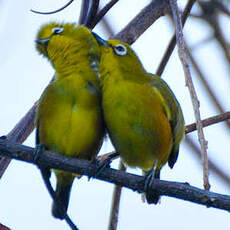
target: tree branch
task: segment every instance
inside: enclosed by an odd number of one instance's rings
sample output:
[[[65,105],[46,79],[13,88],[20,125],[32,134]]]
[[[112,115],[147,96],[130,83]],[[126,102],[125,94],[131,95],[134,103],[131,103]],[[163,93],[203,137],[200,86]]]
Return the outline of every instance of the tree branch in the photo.
[[[176,43],[176,34],[174,34],[174,35],[171,39],[169,43],[165,53],[157,69],[156,74],[160,76],[161,76],[165,67],[168,62],[171,55],[175,47]],[[184,10],[182,17],[182,26],[184,26],[187,19],[194,3],[197,1],[195,0],[189,0]]]
[[[210,125],[218,123],[230,119],[230,112],[226,112],[222,114],[221,114],[211,117],[208,118],[201,121],[202,122],[202,126],[205,127],[210,126]],[[192,124],[187,125],[185,129],[185,132],[186,134],[194,131],[197,130],[196,125],[196,123],[192,123]]]
[[[42,12],[31,9],[31,12],[38,14],[49,15],[50,14],[54,14],[63,10],[69,6],[74,0],[71,0],[68,2],[62,7],[56,10],[48,12]]]
[[[110,213],[110,216],[109,221],[108,230],[115,230],[117,229],[119,213],[120,201],[121,199],[122,187],[118,185],[116,185],[114,186],[112,202]],[[118,170],[126,172],[126,168],[120,159]]]
[[[112,38],[123,41],[129,44],[131,44],[135,42],[141,34],[143,34],[145,30],[153,24],[159,17],[164,15],[169,12],[168,2],[165,0],[155,0],[150,3],[143,9],[141,11],[126,27],[115,36]]]
[[[175,23],[176,31],[177,44],[179,49],[178,48],[179,57],[181,61],[185,75],[186,81],[186,86],[187,84],[189,90],[192,103],[196,120],[196,124],[198,132],[198,136],[202,152],[203,160],[203,170],[204,188],[209,191],[210,187],[208,176],[208,165],[207,146],[207,142],[205,139],[202,125],[199,107],[200,106],[199,102],[192,79],[188,63],[188,56],[183,36],[182,28],[182,24],[177,4],[176,0],[169,0],[169,2],[172,12],[173,18]]]
[[[93,21],[89,24],[89,28],[93,29],[97,24],[105,15],[119,0],[111,0],[110,2],[106,4],[107,5],[103,7],[92,20]]]
[[[23,143],[26,139],[31,133],[34,129],[35,124],[34,126],[35,111],[37,106],[37,101],[33,106],[25,115],[15,126],[9,133],[6,137],[7,137],[8,140],[19,143]],[[10,163],[11,159],[6,157],[1,157],[0,155],[0,180],[2,176]]]
[[[5,226],[0,223],[0,230],[9,230],[11,229]]]
[[[0,140],[0,153],[1,155],[20,160],[30,163],[37,164],[47,167],[58,169],[66,171],[73,173],[91,176],[95,174],[97,166],[90,161],[70,158],[48,151],[43,152],[40,157],[35,163],[34,156],[35,156],[33,148],[25,146],[5,140]],[[230,196],[220,194],[207,191],[191,186],[187,183],[172,182],[160,180],[155,179],[148,192],[151,191],[153,194],[156,190],[159,195],[163,195],[173,197],[184,200],[193,202],[199,204],[224,210],[230,211]],[[109,168],[105,168],[100,174],[95,177],[95,178],[122,186],[131,189],[140,193],[144,193],[144,185],[145,177],[136,175]]]

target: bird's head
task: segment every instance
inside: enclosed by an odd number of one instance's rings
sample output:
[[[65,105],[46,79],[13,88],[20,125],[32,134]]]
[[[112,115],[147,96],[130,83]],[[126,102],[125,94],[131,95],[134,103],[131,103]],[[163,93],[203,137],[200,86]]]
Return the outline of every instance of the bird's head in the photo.
[[[65,62],[74,64],[81,61],[87,60],[91,62],[93,60],[99,60],[100,54],[100,50],[99,46],[94,37],[89,29],[83,26],[77,26],[76,24],[51,22],[41,27],[37,35],[36,40],[36,47],[39,53],[43,55],[49,59],[55,66],[57,68],[55,64]]]
[[[106,65],[106,68],[121,68],[127,71],[142,71],[144,70],[142,65],[137,55],[136,54],[127,43],[117,40],[110,40],[106,41],[94,33],[93,33],[101,49],[101,64],[102,66]]]

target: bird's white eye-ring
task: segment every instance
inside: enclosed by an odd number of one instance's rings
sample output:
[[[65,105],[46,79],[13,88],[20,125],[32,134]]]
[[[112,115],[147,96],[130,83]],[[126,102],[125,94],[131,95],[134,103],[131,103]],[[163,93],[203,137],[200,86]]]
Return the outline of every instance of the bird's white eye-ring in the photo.
[[[127,54],[127,49],[123,44],[119,44],[113,47],[115,54],[120,55],[118,56],[123,56]]]
[[[52,33],[55,34],[61,34],[64,30],[64,28],[62,27],[56,27],[52,28]]]

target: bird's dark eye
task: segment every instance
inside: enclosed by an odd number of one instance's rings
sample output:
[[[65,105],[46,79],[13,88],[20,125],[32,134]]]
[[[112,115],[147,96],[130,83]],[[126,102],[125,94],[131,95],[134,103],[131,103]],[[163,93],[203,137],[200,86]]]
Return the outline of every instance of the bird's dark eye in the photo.
[[[52,28],[52,33],[55,34],[61,34],[64,30],[64,28],[62,27],[56,27]]]
[[[120,44],[117,45],[113,47],[115,54],[120,55],[118,56],[123,56],[127,54],[127,49],[124,45]]]

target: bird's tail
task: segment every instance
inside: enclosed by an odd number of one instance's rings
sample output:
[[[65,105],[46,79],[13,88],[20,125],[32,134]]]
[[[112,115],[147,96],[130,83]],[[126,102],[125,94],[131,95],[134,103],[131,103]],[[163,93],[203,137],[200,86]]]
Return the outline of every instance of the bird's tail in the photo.
[[[68,173],[62,173],[64,172],[59,173],[59,172],[55,175],[57,175],[57,181],[55,193],[55,198],[53,202],[52,209],[52,215],[56,218],[60,219],[64,219],[65,215],[67,211],[69,202],[70,194],[71,189],[74,177],[70,174],[66,175]]]

